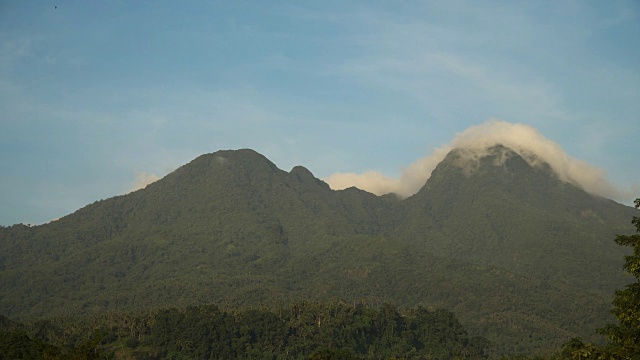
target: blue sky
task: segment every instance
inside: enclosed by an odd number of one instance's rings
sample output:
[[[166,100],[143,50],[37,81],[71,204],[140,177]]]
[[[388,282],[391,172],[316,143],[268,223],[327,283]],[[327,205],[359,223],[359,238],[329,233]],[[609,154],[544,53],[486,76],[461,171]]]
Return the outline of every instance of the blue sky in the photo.
[[[636,1],[396,1],[392,2],[358,1],[20,1],[1,0],[0,4],[0,224],[42,223],[69,214],[84,205],[130,191],[140,179],[162,176],[202,154],[224,149],[253,148],[287,171],[300,163],[322,179],[339,172],[363,173],[372,169],[390,178],[399,177],[405,167],[453,140],[459,134],[492,118],[531,126],[572,156],[605,171],[612,183],[627,190],[639,180],[638,143],[640,127],[640,4]],[[631,204],[630,197],[618,200]]]

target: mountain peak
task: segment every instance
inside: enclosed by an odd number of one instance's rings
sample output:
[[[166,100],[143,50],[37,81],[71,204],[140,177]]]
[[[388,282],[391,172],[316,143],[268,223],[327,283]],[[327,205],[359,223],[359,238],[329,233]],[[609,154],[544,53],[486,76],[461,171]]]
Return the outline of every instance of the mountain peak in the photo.
[[[295,177],[300,181],[303,182],[308,179],[315,178],[313,174],[308,169],[303,166],[297,165],[299,166],[294,166],[290,172],[290,176],[291,175]]]
[[[261,154],[251,149],[239,149],[237,150],[222,150],[200,156],[196,160],[203,158],[208,159],[208,161],[214,161],[220,164],[225,164],[230,161],[241,165],[262,166],[266,166],[269,168],[278,168],[271,161]]]
[[[289,174],[292,178],[304,184],[311,184],[318,185],[325,189],[330,190],[329,185],[314,176],[311,171],[304,167],[300,165],[293,167]]]
[[[237,150],[222,150],[200,156],[180,168],[177,172],[186,172],[205,176],[205,174],[231,172],[236,174],[263,173],[271,173],[281,171],[276,165],[260,153],[250,149],[241,149]]]
[[[494,193],[517,195],[526,198],[537,199],[544,194],[548,196],[558,196],[557,192],[564,188],[573,186],[561,180],[548,164],[531,153],[519,153],[508,147],[500,144],[481,149],[473,148],[457,148],[450,151],[442,162],[437,165],[428,181],[418,193],[433,198],[437,194],[447,194],[447,201],[463,201],[464,197],[474,197],[481,193],[496,192]]]
[[[481,149],[475,148],[456,148],[450,151],[442,162],[446,165],[450,166],[454,166],[462,170],[465,175],[469,176],[488,167],[499,167],[511,171],[532,171],[534,167],[539,167],[546,168],[550,170],[549,166],[532,153],[526,153],[520,154],[512,149],[500,144]]]
[[[522,156],[512,149],[502,145],[495,145],[484,149],[472,148],[456,148],[450,151],[440,163],[435,168],[425,186],[433,185],[441,180],[459,177],[467,177],[493,174],[490,177],[500,177],[504,175],[526,174],[535,171],[532,165]]]

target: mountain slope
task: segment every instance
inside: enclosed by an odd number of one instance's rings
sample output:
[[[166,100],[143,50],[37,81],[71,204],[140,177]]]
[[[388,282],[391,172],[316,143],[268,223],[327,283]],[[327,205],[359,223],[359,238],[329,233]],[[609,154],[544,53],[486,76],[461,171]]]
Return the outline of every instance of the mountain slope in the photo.
[[[307,245],[322,251],[325,242],[356,235],[377,233],[379,220],[388,210],[388,202],[368,193],[353,189],[335,193],[303,167],[296,167],[289,173],[282,171],[261,155],[249,150],[219,152],[202,156],[141,191],[97,202],[55,222],[39,227],[15,226],[1,231],[0,243],[3,255],[2,291],[14,295],[5,298],[3,313],[14,316],[40,316],[63,310],[73,310],[62,302],[82,302],[82,308],[114,308],[172,304],[176,301],[199,302],[229,298],[235,301],[244,297],[237,294],[227,295],[229,285],[241,292],[271,288],[274,276],[293,255],[307,251]],[[249,301],[261,300],[263,296],[248,296]],[[32,286],[21,286],[27,276]],[[52,292],[54,301],[45,301]],[[181,294],[194,293],[187,298]]]
[[[635,212],[632,208],[622,206],[610,200],[590,195],[574,185],[561,181],[546,164],[535,166],[513,151],[502,146],[495,146],[478,158],[466,150],[454,150],[439,164],[426,184],[418,193],[403,203],[408,221],[404,237],[429,230],[440,234],[426,242],[428,250],[442,256],[457,258],[485,265],[497,266],[548,281],[566,283],[607,297],[629,280],[621,271],[625,249],[611,241],[616,233],[630,232],[629,221]],[[430,222],[414,221],[429,218]]]

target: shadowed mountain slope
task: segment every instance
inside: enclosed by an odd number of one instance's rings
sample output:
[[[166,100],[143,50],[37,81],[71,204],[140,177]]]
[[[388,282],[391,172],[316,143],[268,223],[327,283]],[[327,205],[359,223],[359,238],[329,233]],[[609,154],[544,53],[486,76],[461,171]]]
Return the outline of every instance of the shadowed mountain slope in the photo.
[[[454,311],[467,328],[496,342],[498,352],[528,352],[556,346],[572,336],[593,337],[593,329],[607,321],[612,290],[627,281],[621,268],[623,251],[613,244],[613,233],[631,233],[630,219],[635,210],[588,194],[572,185],[559,181],[546,166],[535,167],[507,148],[497,147],[478,159],[467,162],[463,149],[450,152],[418,194],[401,201],[391,196],[379,197],[354,188],[335,192],[300,165],[287,173],[253,150],[221,151],[199,157],[142,190],[91,204],[57,221],[37,227],[18,225],[0,229],[0,313],[11,317],[28,318],[108,310],[127,310],[214,302],[229,306],[283,303],[305,299],[343,298],[348,301],[366,299],[375,305],[390,301],[402,306],[446,307]]]
[[[451,257],[485,265],[497,266],[540,279],[565,283],[607,296],[628,282],[628,278],[620,273],[626,250],[612,241],[616,234],[630,232],[630,219],[636,211],[607,199],[591,195],[571,184],[561,181],[545,162],[535,166],[513,151],[503,146],[494,146],[479,158],[471,150],[458,149],[453,151],[437,166],[428,182],[417,194],[402,203],[408,222],[398,230],[407,239],[421,233],[439,233],[424,242],[428,250],[441,256]]]

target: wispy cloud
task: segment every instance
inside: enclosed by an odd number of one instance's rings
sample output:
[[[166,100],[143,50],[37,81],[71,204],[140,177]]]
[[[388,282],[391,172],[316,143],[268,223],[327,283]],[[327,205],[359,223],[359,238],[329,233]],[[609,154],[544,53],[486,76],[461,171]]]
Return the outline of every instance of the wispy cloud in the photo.
[[[137,172],[131,188],[128,193],[143,189],[150,184],[157,181],[161,178],[156,175],[151,173],[141,172]]]

